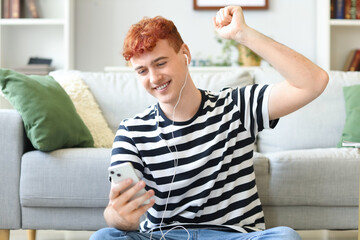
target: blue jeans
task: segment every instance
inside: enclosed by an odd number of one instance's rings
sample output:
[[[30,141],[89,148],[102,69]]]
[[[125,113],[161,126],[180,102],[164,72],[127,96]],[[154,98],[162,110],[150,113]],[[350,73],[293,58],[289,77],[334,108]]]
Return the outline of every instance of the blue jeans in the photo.
[[[215,240],[219,239],[224,240],[301,240],[301,238],[296,231],[288,227],[277,227],[258,232],[247,233],[231,232],[213,230],[203,229],[188,229],[189,234],[185,230],[179,229],[174,230],[167,232],[165,229],[162,234],[166,234],[162,239],[161,237],[163,236],[160,231],[155,231],[151,234],[152,233],[129,232],[121,231],[117,229],[113,228],[103,228],[96,232],[91,236],[90,240],[150,240],[148,239],[157,240],[186,240],[189,236],[189,240]]]

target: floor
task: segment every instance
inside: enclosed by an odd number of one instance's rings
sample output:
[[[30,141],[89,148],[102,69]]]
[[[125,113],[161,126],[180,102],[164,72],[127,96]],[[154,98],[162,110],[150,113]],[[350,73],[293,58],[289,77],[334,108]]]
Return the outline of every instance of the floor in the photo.
[[[332,231],[321,230],[317,231],[298,231],[303,240],[357,240],[357,231]],[[59,231],[41,230],[37,232],[37,240],[87,240],[91,236],[92,232],[76,231]],[[11,231],[10,236],[10,240],[26,240],[26,230],[14,230],[16,231]]]

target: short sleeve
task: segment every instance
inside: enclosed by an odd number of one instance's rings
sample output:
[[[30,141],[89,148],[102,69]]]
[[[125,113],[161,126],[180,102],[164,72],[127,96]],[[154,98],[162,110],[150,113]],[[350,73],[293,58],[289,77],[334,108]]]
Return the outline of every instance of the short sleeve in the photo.
[[[251,131],[252,135],[256,136],[256,134],[264,129],[274,128],[277,125],[278,119],[270,121],[269,118],[269,112],[268,107],[270,91],[271,91],[272,85],[264,85],[254,84],[256,85],[251,85],[238,89],[238,103],[240,114],[240,119],[247,130]]]

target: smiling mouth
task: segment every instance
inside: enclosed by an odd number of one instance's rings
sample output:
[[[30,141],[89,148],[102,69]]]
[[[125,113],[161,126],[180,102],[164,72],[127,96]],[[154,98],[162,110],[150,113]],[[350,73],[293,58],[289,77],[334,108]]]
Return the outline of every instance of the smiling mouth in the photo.
[[[160,90],[159,91],[164,89],[169,85],[170,81],[169,82],[165,82],[167,83],[161,85],[158,87],[156,87],[156,90]]]

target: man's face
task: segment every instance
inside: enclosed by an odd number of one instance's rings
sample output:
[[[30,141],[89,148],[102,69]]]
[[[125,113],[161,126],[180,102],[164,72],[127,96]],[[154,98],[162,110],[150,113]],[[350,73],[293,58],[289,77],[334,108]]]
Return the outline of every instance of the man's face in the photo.
[[[131,63],[135,70],[142,84],[147,91],[158,100],[160,104],[169,104],[173,106],[176,104],[179,94],[185,80],[187,72],[187,63],[183,52],[188,50],[184,44],[178,53],[170,46],[167,40],[159,40],[157,43],[155,48],[150,52],[145,52],[139,56],[135,56],[130,59]]]

